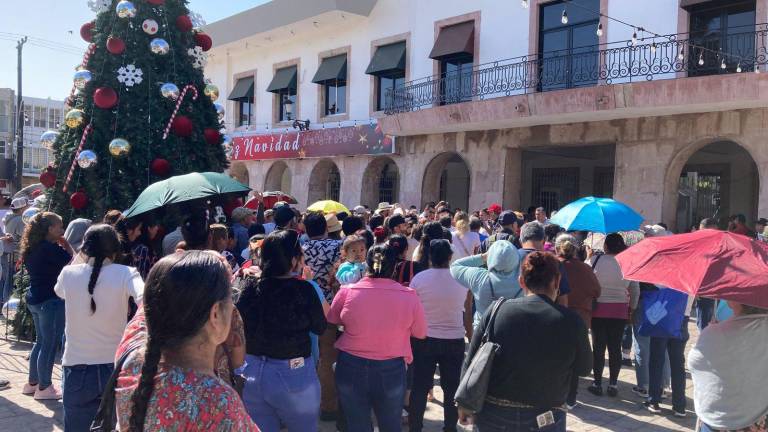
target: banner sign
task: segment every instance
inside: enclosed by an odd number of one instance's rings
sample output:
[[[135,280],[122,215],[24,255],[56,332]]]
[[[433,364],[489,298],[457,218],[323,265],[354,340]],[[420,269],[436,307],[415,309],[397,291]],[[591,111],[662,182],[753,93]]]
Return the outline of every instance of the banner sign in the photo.
[[[394,154],[394,137],[382,133],[378,125],[363,124],[355,126],[318,129],[307,131],[291,131],[284,133],[234,136],[231,160],[236,161],[275,159],[308,158],[339,156]]]

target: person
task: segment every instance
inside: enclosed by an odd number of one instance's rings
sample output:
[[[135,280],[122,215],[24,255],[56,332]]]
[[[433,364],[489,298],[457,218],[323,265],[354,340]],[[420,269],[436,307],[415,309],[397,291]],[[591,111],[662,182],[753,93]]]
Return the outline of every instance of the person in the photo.
[[[344,261],[339,267],[335,276],[341,286],[356,283],[364,276],[365,272],[366,247],[365,239],[359,236],[353,234],[345,238],[342,246],[341,257]]]
[[[365,229],[365,222],[362,217],[353,215],[346,218],[342,222],[342,231],[345,236],[349,236],[355,234],[359,231]]]
[[[627,248],[621,235],[614,233],[606,236],[604,246],[604,254],[594,255],[589,260],[589,264],[592,268],[600,284],[602,294],[598,298],[593,309],[591,326],[593,340],[594,362],[594,381],[588,388],[589,392],[600,397],[603,393],[602,378],[605,362],[605,352],[607,348],[609,359],[609,381],[607,389],[608,395],[614,397],[618,395],[618,379],[621,368],[621,343],[625,326],[630,315],[637,307],[639,295],[639,287],[637,282],[626,280],[623,276],[615,256]]]
[[[23,388],[22,394],[34,394],[35,400],[55,400],[61,398],[61,393],[52,383],[51,379],[56,350],[62,338],[65,320],[64,301],[57,297],[54,288],[60,272],[71,260],[74,252],[63,236],[64,229],[61,217],[52,212],[40,212],[31,218],[24,232],[20,247],[22,259],[28,270],[30,287],[26,297],[27,305],[32,316],[35,328],[36,340],[30,355],[28,381]]]
[[[452,234],[452,241],[455,251],[454,260],[473,255],[475,250],[479,247],[481,243],[479,234],[470,230],[470,222],[468,214],[464,212],[457,212],[454,217],[455,230]]]
[[[545,209],[544,207],[536,207],[534,215],[535,221],[545,226],[549,224],[550,223]]]
[[[536,221],[526,223],[521,227],[519,240],[522,246],[518,249],[520,264],[524,261],[525,256],[534,251],[544,251],[544,246],[546,238],[545,230],[545,226]],[[558,303],[564,306],[568,306],[568,296],[570,292],[570,287],[567,275],[561,268],[561,272],[560,284],[558,294]]]
[[[479,217],[475,216],[470,216],[469,228],[471,232],[477,233],[481,244],[486,240],[489,236],[482,232],[485,232],[482,221]]]
[[[290,206],[286,205],[282,205],[278,206],[274,207],[274,215],[275,229],[276,231],[290,229],[294,229],[298,228],[296,214]]]
[[[115,209],[113,209],[106,212],[102,221],[102,223],[115,227],[116,225],[122,217],[122,212]]]
[[[182,226],[178,225],[175,230],[169,233],[163,237],[162,244],[162,256],[166,256],[173,253],[176,249],[176,247],[183,238],[181,230]]]
[[[589,374],[592,358],[586,326],[577,313],[556,303],[560,272],[560,263],[553,254],[537,251],[527,255],[521,267],[519,282],[526,292],[525,297],[504,302],[499,308],[492,327],[493,341],[502,347],[493,362],[485,404],[474,420],[478,432],[503,431],[529,431],[533,430],[566,431],[566,413],[562,408],[573,376],[585,376]],[[463,367],[464,372],[482,343],[484,332],[477,330],[473,336]],[[551,412],[551,424],[540,428],[537,422],[537,417]],[[469,413],[459,405],[460,418],[464,424],[468,419]],[[480,324],[482,329],[488,326],[490,313],[485,313]]]
[[[88,229],[92,226],[92,222],[90,219],[76,218],[69,223],[65,231],[64,237],[72,247],[75,253],[79,253],[83,243],[84,235]]]
[[[406,390],[406,365],[413,361],[410,338],[422,339],[426,336],[427,326],[422,305],[414,291],[390,279],[395,263],[395,254],[391,247],[385,244],[373,246],[366,257],[368,273],[362,280],[339,291],[335,297],[328,314],[329,323],[344,326],[344,331],[336,343],[339,352],[335,375],[336,385],[349,431],[372,431],[371,410],[375,413],[380,432],[400,432],[401,412]]]
[[[0,302],[4,303],[11,297],[13,290],[13,282],[20,244],[25,230],[25,224],[22,219],[22,214],[29,206],[28,199],[22,197],[11,200],[10,211],[3,217],[4,235],[2,238],[3,242],[2,267],[3,271],[0,283],[2,283],[2,290],[0,290]]]
[[[391,278],[404,286],[408,286],[413,277],[425,269],[420,263],[407,259],[408,247],[408,240],[403,234],[395,234],[390,236],[387,243],[394,251],[396,258],[396,263],[394,268],[394,272]]]
[[[335,214],[329,214],[325,215],[328,237],[330,239],[337,240],[341,240],[341,235],[342,227],[341,223]]]
[[[235,273],[239,270],[238,261],[237,259],[227,248],[230,243],[229,231],[228,227],[222,224],[212,224],[209,226],[210,234],[210,249],[222,255]]]
[[[544,227],[545,237],[545,241],[543,245],[543,251],[555,253],[556,252],[555,245],[555,241],[558,235],[564,231],[559,225],[554,224],[550,223]]]
[[[243,397],[248,413],[264,432],[280,432],[282,423],[290,432],[303,432],[317,428],[320,405],[320,383],[311,356],[310,332],[317,335],[323,334],[327,325],[321,302],[312,285],[308,282],[297,278],[304,265],[304,255],[298,242],[299,234],[292,230],[281,230],[273,233],[266,237],[261,246],[261,277],[257,280],[249,278],[236,306],[245,322],[246,356],[246,365],[243,371],[246,381]],[[318,218],[326,222],[321,213]]]
[[[444,431],[456,431],[458,416],[453,397],[458,387],[464,353],[464,338],[465,334],[464,315],[468,289],[457,282],[450,274],[449,266],[453,252],[450,243],[446,240],[433,240],[430,249],[430,268],[416,275],[409,286],[415,290],[423,306],[427,325],[427,336],[425,340],[412,339],[411,343],[413,351],[413,385],[410,401],[410,432],[420,432],[423,427],[423,419],[429,392],[433,387],[435,366],[439,366],[441,387],[445,396],[443,403],[444,413]]]
[[[115,263],[116,259],[121,252],[121,247],[116,230],[110,225],[98,224],[90,227],[83,238],[82,254],[87,258],[85,263],[69,265],[63,268],[54,287],[56,295],[65,301],[65,345],[62,359],[63,381],[64,428],[68,431],[87,431],[98,409],[105,386],[114,368],[114,355],[128,320],[115,317],[128,317],[130,297],[134,298],[137,304],[141,304],[144,285],[142,278],[136,269]]]
[[[593,304],[601,293],[601,288],[598,280],[591,268],[579,259],[580,244],[574,235],[563,233],[558,236],[554,242],[556,252],[561,264],[560,270],[568,276],[571,290],[569,295],[568,308],[578,314],[588,330],[591,324],[591,316]],[[579,381],[578,376],[574,375],[571,382],[566,403],[569,410],[575,408]]]
[[[149,253],[149,249],[138,241],[142,233],[143,226],[143,222],[141,218],[136,217],[126,218],[122,216],[114,226],[118,233],[122,246],[121,263],[127,265],[137,268],[143,279],[146,278],[150,270],[152,262]]]
[[[768,409],[764,391],[768,385],[768,376],[765,372],[765,360],[768,356],[768,310],[730,301],[726,302],[735,314],[732,318],[709,326],[700,333],[697,342],[689,352],[688,365],[694,385],[693,399],[696,413],[699,419],[702,432],[726,431],[768,431]]]
[[[480,255],[474,255],[455,261],[450,268],[452,276],[461,284],[466,287],[472,292],[475,309],[473,327],[478,325],[484,313],[493,302],[502,297],[510,299],[521,297],[524,293],[518,281],[520,267],[518,249],[509,241],[497,241],[492,244],[488,252]],[[487,269],[482,267],[487,265]]]
[[[517,248],[521,247],[517,238],[520,221],[515,213],[511,211],[503,211],[497,220],[498,230],[492,234],[485,240],[481,244],[477,252],[481,254],[487,252],[492,244],[499,240],[506,240],[514,244]]]
[[[182,238],[185,244],[185,250],[205,250],[209,249],[210,241],[210,232],[208,219],[205,214],[198,213],[194,213],[185,218],[182,224]]]
[[[746,217],[742,214],[739,214],[732,216],[731,224],[729,227],[729,231],[738,234],[753,238],[756,238],[755,232],[746,226]]]
[[[165,430],[233,430],[255,432],[259,430],[249,417],[240,398],[234,389],[215,376],[214,357],[218,346],[226,340],[230,332],[231,318],[234,309],[228,267],[221,257],[210,251],[193,250],[171,254],[157,262],[151,270],[144,288],[143,306],[126,328],[116,354],[117,359],[126,356],[117,381],[115,393],[118,430],[157,432]],[[176,307],[183,302],[184,308]]]
[[[438,222],[427,222],[422,229],[419,244],[416,248],[413,255],[413,261],[419,264],[422,269],[429,268],[429,248],[432,240],[438,239],[442,239],[446,237],[443,226]]]
[[[254,223],[255,217],[253,210],[243,207],[233,209],[231,218],[232,222],[232,227],[234,232],[235,244],[234,250],[230,251],[235,256],[239,256],[243,250],[247,249],[249,236],[248,231],[249,227]]]

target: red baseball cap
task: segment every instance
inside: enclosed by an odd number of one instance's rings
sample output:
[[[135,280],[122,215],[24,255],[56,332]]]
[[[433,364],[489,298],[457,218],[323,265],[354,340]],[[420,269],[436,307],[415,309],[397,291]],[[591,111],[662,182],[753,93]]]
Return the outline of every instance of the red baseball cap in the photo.
[[[496,203],[493,203],[488,207],[488,211],[491,212],[498,214],[499,214],[502,212],[502,208],[500,204]]]

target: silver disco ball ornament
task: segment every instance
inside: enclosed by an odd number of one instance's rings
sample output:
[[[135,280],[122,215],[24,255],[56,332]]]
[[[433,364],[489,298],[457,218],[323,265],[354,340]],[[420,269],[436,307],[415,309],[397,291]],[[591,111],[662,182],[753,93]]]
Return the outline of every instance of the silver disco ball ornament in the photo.
[[[2,307],[1,312],[5,317],[7,321],[12,321],[15,316],[19,306],[19,299],[12,296]]]
[[[135,17],[137,13],[135,5],[131,1],[125,0],[121,0],[116,7],[116,13],[118,17],[124,19],[131,18]]]
[[[47,149],[52,149],[55,142],[59,135],[59,132],[50,130],[45,132],[41,135],[40,142],[41,146]]]
[[[159,55],[166,55],[170,51],[170,47],[167,41],[161,38],[154,38],[150,43],[150,49],[152,53]]]
[[[224,107],[222,103],[215,102],[213,104],[217,112],[219,121],[223,121],[225,117],[226,112]]]
[[[25,224],[29,224],[30,220],[35,216],[40,213],[40,209],[35,207],[31,207],[27,209],[22,213],[22,222]]]
[[[178,99],[180,92],[179,88],[173,83],[168,82],[163,84],[160,89],[161,93],[163,97],[174,101]]]
[[[77,163],[80,168],[85,169],[91,168],[91,167],[96,165],[98,159],[96,153],[91,150],[82,150],[77,157]]]
[[[121,158],[126,156],[130,153],[131,147],[130,143],[126,140],[122,138],[114,138],[110,143],[108,147],[110,154],[116,158]]]
[[[73,81],[76,89],[80,90],[84,89],[87,84],[92,80],[92,73],[87,70],[83,69],[77,71],[74,75]]]

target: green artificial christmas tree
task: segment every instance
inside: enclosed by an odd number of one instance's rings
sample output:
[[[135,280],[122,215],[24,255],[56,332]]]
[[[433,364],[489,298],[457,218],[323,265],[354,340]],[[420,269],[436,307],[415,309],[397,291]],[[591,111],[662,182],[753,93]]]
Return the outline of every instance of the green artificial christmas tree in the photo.
[[[90,45],[74,76],[73,91],[68,99],[64,122],[58,132],[47,132],[42,138],[43,144],[53,149],[55,161],[39,178],[47,190],[49,209],[70,220],[79,216],[99,221],[108,209],[126,210],[145,187],[156,181],[175,175],[207,171],[222,172],[228,165],[226,150],[228,138],[222,134],[223,106],[216,102],[219,88],[205,82],[203,71],[206,60],[205,52],[211,48],[211,39],[196,27],[200,20],[186,8],[187,0],[92,0],[88,3],[98,14],[96,20],[82,26],[80,34]]]

